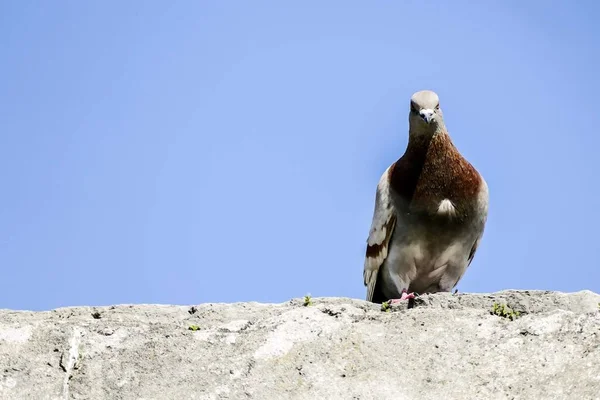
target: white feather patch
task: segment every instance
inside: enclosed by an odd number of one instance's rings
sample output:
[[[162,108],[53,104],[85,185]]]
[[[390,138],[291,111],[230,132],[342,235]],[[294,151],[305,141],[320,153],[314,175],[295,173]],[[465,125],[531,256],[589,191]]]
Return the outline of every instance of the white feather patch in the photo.
[[[455,207],[452,202],[448,199],[443,199],[440,203],[437,210],[438,214],[453,216],[457,213]]]
[[[372,228],[367,242],[369,246],[382,244],[385,239],[387,235],[387,229],[385,225],[384,225],[387,221],[387,219],[382,219],[389,216],[383,214],[381,219],[376,219],[375,222],[377,225]]]

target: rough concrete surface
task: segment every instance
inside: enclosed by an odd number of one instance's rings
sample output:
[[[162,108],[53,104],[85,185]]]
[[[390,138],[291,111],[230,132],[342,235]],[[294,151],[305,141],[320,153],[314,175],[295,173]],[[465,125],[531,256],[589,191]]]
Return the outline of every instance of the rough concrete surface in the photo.
[[[348,298],[315,298],[312,305],[304,306],[301,298],[281,304],[238,303],[234,304],[204,304],[196,306],[130,305],[66,308],[43,312],[0,310],[0,399],[438,399],[600,399],[600,295],[587,291],[572,293],[533,291],[505,291],[492,294],[435,294],[418,298],[411,309],[401,304],[384,313],[379,305]],[[515,320],[490,314],[494,303],[505,304],[522,314]]]

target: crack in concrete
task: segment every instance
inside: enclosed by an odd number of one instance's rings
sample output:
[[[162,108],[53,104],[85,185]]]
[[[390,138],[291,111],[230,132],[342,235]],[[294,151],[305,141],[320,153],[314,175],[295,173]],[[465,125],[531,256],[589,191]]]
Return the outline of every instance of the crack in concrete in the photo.
[[[82,334],[82,330],[78,327],[73,327],[73,334],[69,341],[69,348],[66,362],[63,363],[61,358],[61,366],[65,372],[65,377],[63,382],[63,386],[62,395],[65,400],[68,400],[69,396],[69,382],[72,377],[72,373],[75,366],[78,360],[79,356],[79,347],[81,340]],[[64,360],[64,352],[62,357]]]

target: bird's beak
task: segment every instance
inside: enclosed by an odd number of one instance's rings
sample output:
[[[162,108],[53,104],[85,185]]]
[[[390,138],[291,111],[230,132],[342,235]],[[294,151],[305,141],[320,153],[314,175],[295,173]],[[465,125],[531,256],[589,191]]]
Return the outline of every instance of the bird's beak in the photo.
[[[424,121],[429,124],[434,118],[434,111],[431,109],[422,109],[419,113],[419,114]]]

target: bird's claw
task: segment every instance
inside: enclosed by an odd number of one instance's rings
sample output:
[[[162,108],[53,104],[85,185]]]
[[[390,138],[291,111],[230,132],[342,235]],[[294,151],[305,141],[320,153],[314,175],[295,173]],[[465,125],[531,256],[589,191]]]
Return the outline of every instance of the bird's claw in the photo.
[[[403,290],[400,298],[398,299],[390,299],[388,302],[390,305],[400,303],[400,302],[408,300],[413,299],[417,296],[416,295],[414,292],[409,293],[405,290]]]

